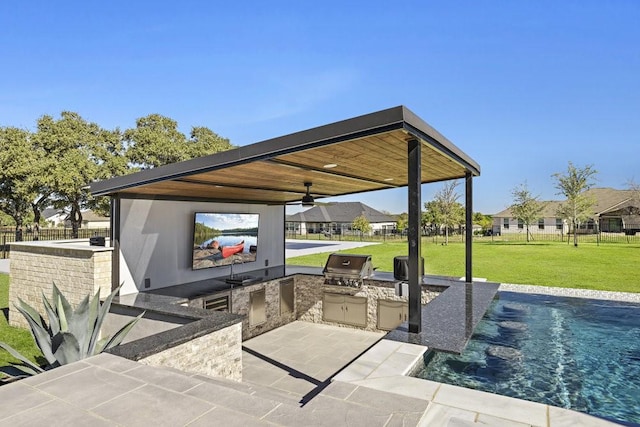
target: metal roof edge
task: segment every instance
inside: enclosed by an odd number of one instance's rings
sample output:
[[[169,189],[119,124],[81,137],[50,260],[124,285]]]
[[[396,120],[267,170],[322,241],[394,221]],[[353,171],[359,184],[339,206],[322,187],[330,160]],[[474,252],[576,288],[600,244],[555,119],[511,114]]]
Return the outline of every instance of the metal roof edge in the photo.
[[[406,107],[402,105],[403,117],[403,121],[409,126],[405,127],[410,133],[417,131],[418,135],[414,135],[428,141],[457,161],[461,163],[475,176],[480,176],[480,165],[467,155],[444,136]]]

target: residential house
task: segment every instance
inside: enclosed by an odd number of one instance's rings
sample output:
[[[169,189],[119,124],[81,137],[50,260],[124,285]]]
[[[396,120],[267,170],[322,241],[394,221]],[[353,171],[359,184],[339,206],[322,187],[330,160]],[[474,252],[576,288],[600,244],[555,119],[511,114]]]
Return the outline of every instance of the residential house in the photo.
[[[50,227],[63,227],[71,228],[71,224],[69,220],[69,214],[63,210],[59,209],[47,208],[42,211],[42,217]],[[83,220],[82,218],[81,228],[110,228],[110,218],[99,215],[91,210],[84,210],[82,213]]]
[[[82,212],[82,228],[96,229],[97,228],[110,228],[110,218],[102,216],[97,214],[91,210],[87,210]]]
[[[55,227],[63,225],[68,215],[64,210],[52,208],[46,208],[41,212],[41,216],[46,222],[48,226]]]
[[[383,234],[388,233],[396,228],[396,219],[391,215],[386,214],[376,210],[360,202],[339,202],[323,205],[317,205],[305,211],[287,216],[286,221],[287,232],[298,234],[315,233],[338,234],[349,234],[352,232],[353,222],[358,216],[364,216],[370,224],[374,234]]]
[[[600,232],[631,232],[640,231],[640,202],[631,190],[618,190],[610,188],[593,188],[584,193],[595,200],[591,219],[580,225],[579,231],[586,233]],[[530,232],[551,232],[566,233],[570,230],[567,221],[557,215],[558,208],[564,202],[560,201],[544,201],[545,207],[540,218],[535,223],[530,225]],[[520,233],[524,231],[525,227],[524,223],[513,217],[511,210],[507,208],[493,216],[493,225],[492,230],[493,234],[499,234]]]

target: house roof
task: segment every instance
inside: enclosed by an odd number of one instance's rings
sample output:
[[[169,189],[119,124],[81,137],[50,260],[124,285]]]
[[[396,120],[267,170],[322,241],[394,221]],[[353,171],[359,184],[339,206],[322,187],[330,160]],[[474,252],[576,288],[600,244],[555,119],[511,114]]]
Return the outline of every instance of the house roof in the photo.
[[[558,208],[561,202],[557,201],[540,201],[545,205],[542,212],[541,217],[555,217]],[[494,218],[512,218],[513,216],[510,208],[506,209],[491,216]]]
[[[596,201],[593,207],[594,213],[597,215],[601,215],[607,212],[615,210],[631,200],[633,197],[633,192],[629,190],[618,190],[610,188],[593,188],[584,193]]]
[[[418,139],[421,149],[421,183],[427,183],[462,178],[468,173],[475,177],[481,173],[479,165],[437,131],[404,106],[392,108],[195,159],[159,167],[91,184],[91,191],[95,196],[108,195],[137,198],[155,198],[277,204],[299,201],[305,193],[305,182],[312,183],[311,193],[315,199],[404,186],[408,186],[408,141]]]
[[[395,217],[376,210],[365,204],[358,202],[344,202],[342,203],[332,203],[325,205],[319,205],[305,211],[287,216],[287,222],[301,222],[330,223],[334,222],[341,223],[351,223],[357,217],[362,215],[371,223],[375,223],[396,222]]]
[[[633,199],[633,192],[630,190],[619,190],[611,188],[593,188],[588,190],[584,194],[589,197],[592,197],[595,201],[593,208],[594,215],[598,216],[617,209],[624,206]],[[555,217],[559,206],[565,201],[543,201],[546,205],[542,213],[542,217]],[[493,215],[494,218],[513,218],[510,208],[506,209]]]
[[[47,219],[48,219],[57,215],[66,215],[66,214],[63,210],[54,208],[47,208],[43,210],[42,210],[41,214],[42,218]]]
[[[110,217],[105,217],[97,214],[91,210],[87,210],[87,211],[82,212],[83,221],[89,221],[96,222],[103,221],[107,222],[110,221]]]

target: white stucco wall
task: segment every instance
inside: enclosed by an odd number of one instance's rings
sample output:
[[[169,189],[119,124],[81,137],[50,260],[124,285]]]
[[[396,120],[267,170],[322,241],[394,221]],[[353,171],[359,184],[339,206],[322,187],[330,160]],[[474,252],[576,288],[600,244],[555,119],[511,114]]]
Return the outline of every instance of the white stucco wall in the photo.
[[[549,233],[556,232],[560,233],[562,232],[566,233],[568,230],[568,226],[565,220],[563,224],[563,230],[557,229],[556,226],[556,217],[544,217],[544,229],[540,229],[538,225],[538,221],[534,221],[529,228],[532,233]],[[493,228],[494,233],[501,232],[499,233],[505,234],[524,233],[525,228],[518,228],[518,220],[514,218],[509,218],[509,229],[504,228],[504,217],[493,217]]]
[[[264,268],[268,260],[268,267],[284,265],[284,207],[248,204],[232,204],[151,200],[138,200],[122,199],[121,204],[120,237],[121,259],[120,280],[125,283],[120,294],[128,294],[143,290],[154,289],[216,277],[228,276],[230,272],[229,266],[196,270],[192,270],[193,225],[195,212],[260,213],[257,258],[256,262],[234,265],[234,274]],[[150,279],[150,288],[144,288],[145,279]]]

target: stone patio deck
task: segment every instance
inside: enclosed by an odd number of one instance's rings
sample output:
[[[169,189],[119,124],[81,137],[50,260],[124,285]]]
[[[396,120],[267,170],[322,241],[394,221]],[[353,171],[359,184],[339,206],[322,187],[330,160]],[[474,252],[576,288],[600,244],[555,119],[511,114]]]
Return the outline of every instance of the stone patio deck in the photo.
[[[26,379],[0,387],[0,426],[63,425],[124,426],[203,426],[207,425],[248,426],[280,425],[285,426],[487,426],[606,426],[615,424],[574,411],[404,376],[422,357],[426,347],[382,339],[380,334],[338,327],[300,322],[295,322],[245,342],[244,361],[245,379],[241,382],[190,374],[171,369],[153,367],[108,354],[103,354]]]

